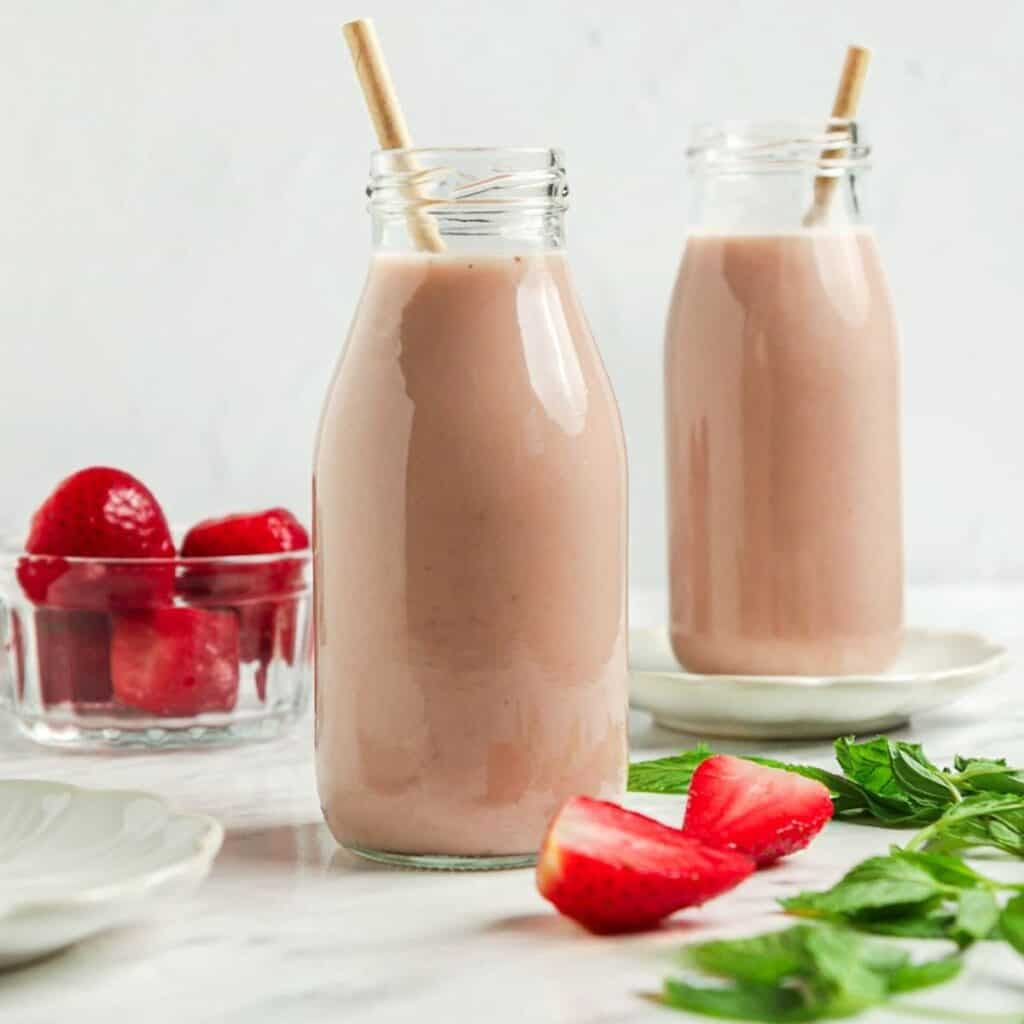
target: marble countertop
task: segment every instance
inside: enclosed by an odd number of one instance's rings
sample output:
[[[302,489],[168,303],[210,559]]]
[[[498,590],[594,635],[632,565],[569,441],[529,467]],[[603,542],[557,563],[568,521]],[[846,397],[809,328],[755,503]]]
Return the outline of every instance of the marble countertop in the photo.
[[[337,848],[321,821],[314,785],[310,726],[268,745],[187,753],[106,756],[56,753],[36,747],[0,720],[0,777],[40,777],[96,786],[149,788],[187,808],[212,814],[224,824],[228,835],[210,878],[192,898],[137,925],[105,934],[37,965],[0,975],[0,1020],[14,1024],[52,1024],[60,1020],[192,1024],[285,1024],[317,1021],[522,1024],[620,1024],[697,1019],[655,1006],[642,995],[657,991],[678,945],[693,939],[752,933],[781,923],[775,899],[802,889],[825,887],[854,863],[898,840],[900,834],[843,824],[830,826],[811,849],[697,911],[681,913],[662,931],[628,938],[596,939],[554,914],[536,892],[531,871],[461,874],[397,871],[362,861]],[[931,756],[944,762],[955,753],[1004,755],[1024,763],[1024,705],[1019,694],[1024,668],[1016,668],[957,705],[917,719],[902,735],[924,742]],[[968,970],[954,984],[904,1000],[904,1004],[942,1008],[917,1019],[961,1021],[954,1007],[969,1008],[990,1024],[1024,1020],[1024,961],[1000,944],[972,950]],[[913,589],[908,619],[918,625],[976,629],[1010,644],[1019,663],[1024,652],[1024,587],[971,586]],[[658,729],[644,714],[633,715],[633,757],[659,756],[693,744],[695,738]],[[831,759],[828,743],[719,743],[718,750],[760,753],[828,765]],[[681,819],[682,798],[630,797],[629,805],[675,824]],[[662,605],[661,594],[634,594],[634,623],[656,624]],[[900,1012],[878,1011],[856,1019],[870,1023],[913,1020]],[[1024,864],[1005,868],[1024,881]]]

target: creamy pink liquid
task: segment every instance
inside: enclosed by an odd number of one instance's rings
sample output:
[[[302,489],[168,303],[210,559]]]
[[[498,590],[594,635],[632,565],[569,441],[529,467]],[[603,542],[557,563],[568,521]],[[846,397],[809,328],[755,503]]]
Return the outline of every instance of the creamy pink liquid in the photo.
[[[689,239],[674,294],[667,333],[666,364],[672,641],[677,658],[689,669],[706,673],[847,674],[884,668],[899,650],[902,625],[902,552],[897,331],[876,244],[870,231],[810,229],[789,234],[731,235],[694,234]]]
[[[613,798],[622,793],[627,757],[625,457],[620,422],[609,384],[560,253],[527,252],[506,256],[377,256],[322,419],[316,466],[317,650],[317,768],[322,807],[332,832],[343,844],[375,850],[416,854],[499,855],[536,851],[549,818],[566,796],[580,793]]]

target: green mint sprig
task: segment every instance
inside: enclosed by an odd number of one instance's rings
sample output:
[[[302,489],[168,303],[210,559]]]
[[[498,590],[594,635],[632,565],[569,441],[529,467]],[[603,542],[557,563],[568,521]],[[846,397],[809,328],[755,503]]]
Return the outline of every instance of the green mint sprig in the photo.
[[[986,847],[1024,858],[1024,770],[1010,766],[1001,760],[957,757],[952,768],[940,769],[925,754],[920,745],[881,737],[861,742],[846,737],[835,741],[835,753],[842,775],[812,766],[751,757],[753,762],[793,772],[821,782],[831,791],[836,819],[882,827],[922,829],[910,845],[946,852]],[[713,754],[704,744],[677,756],[638,762],[630,766],[629,789],[634,792],[682,794],[688,790],[692,775],[701,762]]]
[[[754,757],[747,760],[814,778],[830,788],[836,819],[868,825],[919,829],[904,848],[892,847],[888,855],[873,857],[854,867],[830,890],[803,893],[780,902],[789,914],[818,919],[815,923],[734,941],[706,943],[683,950],[688,964],[729,982],[710,986],[672,977],[665,982],[662,999],[666,1006],[721,1019],[779,1022],[815,1021],[849,1017],[890,1000],[896,994],[945,982],[959,974],[966,950],[978,941],[1004,940],[1024,956],[1024,885],[1003,883],[984,876],[957,855],[976,848],[991,848],[1024,859],[1024,771],[997,759],[956,757],[952,768],[938,768],[919,745],[881,737],[858,743],[851,738],[836,740],[835,751],[841,774],[810,766]],[[630,791],[684,794],[698,765],[713,752],[704,744],[676,756],[635,763],[630,768]],[[959,948],[956,954],[915,964],[901,948],[863,933],[889,937],[951,940]]]
[[[978,941],[1004,938],[1003,921],[1014,937],[1024,931],[1024,902],[1014,898],[1001,910],[997,896],[1003,892],[1022,893],[1024,886],[1002,883],[986,877],[956,857],[893,847],[888,855],[871,858],[852,868],[832,889],[803,893],[780,901],[785,911],[799,916],[819,918],[869,933],[910,938],[948,938],[963,949]]]
[[[914,963],[908,954],[891,943],[872,939],[842,927],[801,925],[747,939],[708,942],[684,949],[683,963],[724,980],[729,984],[702,985],[680,978],[666,979],[661,999],[666,1006],[721,1019],[774,1022],[805,1022],[848,1017],[888,1001],[892,996],[952,980],[963,967],[960,954]]]

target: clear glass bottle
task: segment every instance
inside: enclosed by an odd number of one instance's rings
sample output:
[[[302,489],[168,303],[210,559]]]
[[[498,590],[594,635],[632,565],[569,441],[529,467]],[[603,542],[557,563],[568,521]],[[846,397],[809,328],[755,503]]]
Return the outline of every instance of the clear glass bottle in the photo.
[[[493,867],[532,862],[549,818],[563,799],[578,793],[615,798],[623,791],[627,759],[626,568],[626,470],[623,438],[615,399],[572,283],[563,247],[566,178],[558,152],[540,149],[450,149],[379,152],[373,156],[369,191],[375,248],[362,298],[323,411],[315,464],[316,756],[320,799],[331,831],[344,846],[377,859],[439,867]]]
[[[852,674],[886,668],[898,652],[902,631],[903,583],[900,451],[900,382],[897,328],[879,252],[862,212],[863,175],[871,153],[858,123],[837,120],[828,124],[735,122],[698,128],[689,154],[694,200],[690,231],[671,305],[666,337],[666,390],[672,641],[679,661],[694,672],[748,674]]]

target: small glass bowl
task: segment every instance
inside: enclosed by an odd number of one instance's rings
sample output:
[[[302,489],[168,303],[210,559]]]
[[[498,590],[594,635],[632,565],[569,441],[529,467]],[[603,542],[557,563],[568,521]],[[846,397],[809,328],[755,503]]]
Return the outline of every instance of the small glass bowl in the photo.
[[[76,749],[189,747],[273,738],[303,714],[308,704],[312,675],[310,551],[211,558],[117,559],[33,555],[6,545],[0,551],[0,699],[10,708],[22,733],[43,744]]]

